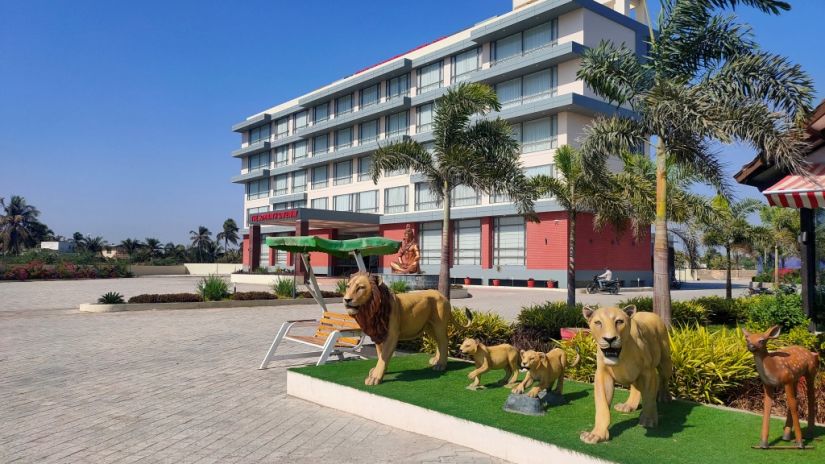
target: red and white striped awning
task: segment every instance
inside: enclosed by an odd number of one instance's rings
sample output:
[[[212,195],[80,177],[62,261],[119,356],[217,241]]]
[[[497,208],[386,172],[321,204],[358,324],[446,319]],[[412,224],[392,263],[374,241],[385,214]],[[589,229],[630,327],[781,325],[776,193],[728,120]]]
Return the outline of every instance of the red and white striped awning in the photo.
[[[825,207],[825,164],[815,164],[808,168],[810,176],[794,174],[788,175],[774,185],[763,191],[770,205],[779,207],[802,208],[816,208]]]

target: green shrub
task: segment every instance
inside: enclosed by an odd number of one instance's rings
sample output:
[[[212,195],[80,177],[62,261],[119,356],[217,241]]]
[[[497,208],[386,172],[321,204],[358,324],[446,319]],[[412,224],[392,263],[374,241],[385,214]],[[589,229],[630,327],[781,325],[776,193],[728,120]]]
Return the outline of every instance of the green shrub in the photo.
[[[409,292],[409,286],[406,281],[392,281],[389,287],[392,292],[396,294]]]
[[[452,308],[453,323],[449,325],[448,330],[449,343],[448,347],[449,355],[456,357],[462,356],[459,347],[465,338],[474,338],[489,346],[510,342],[513,332],[513,327],[499,315],[491,312],[478,312],[472,311],[472,321],[467,328],[463,326],[468,323],[464,308]],[[423,336],[421,351],[435,354],[437,346],[435,340],[428,336]]]
[[[702,325],[706,325],[708,321],[708,310],[703,306],[693,301],[673,301],[671,305],[671,317],[674,325],[689,326]]]
[[[250,291],[246,292],[239,292],[233,293],[230,297],[230,299],[235,300],[242,300],[246,301],[251,300],[268,300],[277,299],[276,295],[272,293],[263,291]]]
[[[750,379],[754,378],[758,375],[755,369],[753,356],[746,348],[742,332],[738,328],[734,330],[723,329],[713,332],[704,327],[674,327],[670,333],[670,343],[674,369],[670,384],[670,393],[680,398],[707,403],[724,404],[724,400]]]
[[[817,335],[809,331],[807,326],[802,325],[791,328],[787,333],[781,333],[780,337],[769,345],[770,348],[797,345],[804,347],[810,350],[817,350]]]
[[[348,279],[341,279],[336,282],[336,292],[337,292],[343,295],[346,291],[348,286]]]
[[[192,302],[199,302],[204,301],[200,295],[192,293],[177,293],[175,294],[143,294],[134,296],[128,299],[128,303],[169,303]]]
[[[734,324],[738,321],[746,319],[746,314],[739,300],[735,299],[728,300],[722,297],[716,296],[706,296],[690,300],[705,307],[708,311],[709,322],[715,324]]]
[[[204,301],[219,301],[225,299],[229,296],[229,284],[224,278],[218,275],[210,275],[201,279],[196,288],[197,293],[202,297]]]
[[[621,300],[617,303],[617,307],[622,308],[629,305],[635,305],[638,311],[653,312],[653,298],[644,296],[638,296],[634,297]]]
[[[582,303],[570,309],[565,302],[547,302],[545,303],[522,308],[514,328],[513,344],[520,349],[532,349],[546,352],[554,346],[553,340],[561,339],[560,329],[566,327],[587,327],[586,321],[582,315]]]
[[[592,336],[586,332],[580,332],[570,340],[562,341],[558,344],[566,352],[568,363],[572,364],[575,360],[577,353],[580,355],[580,361],[576,366],[568,367],[565,371],[565,377],[575,380],[593,383],[596,367],[596,362],[597,348]]]
[[[285,278],[278,278],[274,283],[272,287],[276,295],[280,298],[290,299],[293,298],[293,294],[295,293],[295,285],[293,279]]]
[[[739,299],[747,313],[747,326],[749,330],[758,331],[764,331],[774,325],[781,325],[784,332],[788,332],[795,326],[807,326],[809,322],[802,310],[801,303],[801,296],[796,294],[786,295],[779,294],[775,295],[758,295]]]
[[[122,304],[125,302],[123,297],[124,296],[117,292],[107,292],[100,297],[97,301],[101,304]]]

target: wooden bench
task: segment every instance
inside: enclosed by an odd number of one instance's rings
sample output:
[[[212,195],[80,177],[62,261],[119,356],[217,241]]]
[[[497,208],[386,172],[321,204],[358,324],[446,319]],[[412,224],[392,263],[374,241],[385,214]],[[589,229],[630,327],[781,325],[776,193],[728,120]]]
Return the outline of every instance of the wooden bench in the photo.
[[[355,319],[347,314],[327,311],[323,311],[321,319],[317,320],[299,320],[287,321],[282,324],[270,348],[258,369],[265,369],[272,360],[307,356],[306,353],[283,355],[276,357],[275,353],[282,340],[288,340],[321,349],[316,365],[321,365],[326,363],[330,356],[336,355],[343,361],[345,353],[355,353],[359,351],[366,337],[362,333],[360,328]],[[314,335],[294,335],[290,334],[291,329],[301,327],[315,327]]]

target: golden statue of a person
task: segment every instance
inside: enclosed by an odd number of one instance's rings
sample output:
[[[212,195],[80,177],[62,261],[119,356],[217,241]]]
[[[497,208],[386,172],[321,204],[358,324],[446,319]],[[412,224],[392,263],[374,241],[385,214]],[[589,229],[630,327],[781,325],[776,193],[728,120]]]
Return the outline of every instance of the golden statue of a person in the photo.
[[[419,264],[420,258],[420,254],[418,246],[415,239],[415,235],[409,224],[407,224],[404,233],[404,238],[397,257],[390,265],[393,273],[404,274],[415,274],[420,272],[420,268]]]

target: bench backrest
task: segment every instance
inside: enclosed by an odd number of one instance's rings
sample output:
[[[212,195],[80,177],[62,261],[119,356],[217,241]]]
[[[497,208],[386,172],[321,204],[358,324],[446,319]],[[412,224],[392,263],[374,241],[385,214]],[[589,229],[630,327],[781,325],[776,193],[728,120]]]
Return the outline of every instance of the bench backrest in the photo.
[[[336,330],[341,331],[360,331],[360,327],[353,317],[343,313],[327,312],[323,312],[322,318],[320,319],[318,327],[315,334],[316,338],[326,338],[332,332]],[[360,339],[360,334],[356,337],[342,337],[338,339],[340,343],[355,345],[359,343]]]

